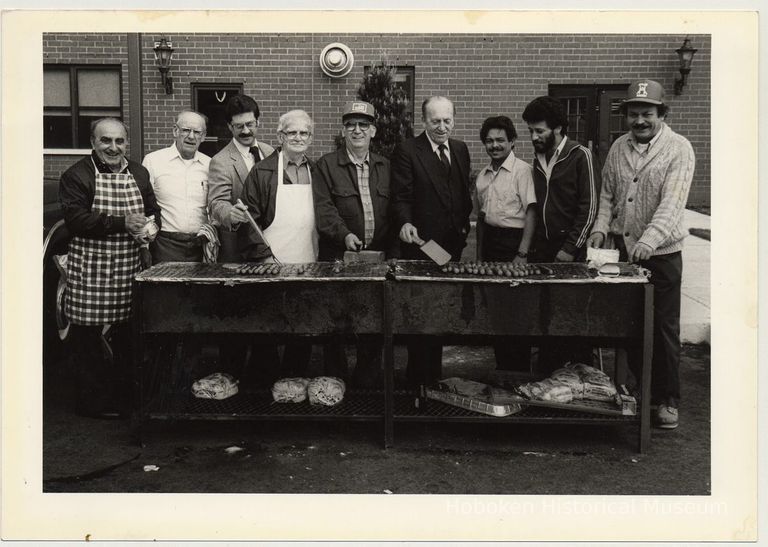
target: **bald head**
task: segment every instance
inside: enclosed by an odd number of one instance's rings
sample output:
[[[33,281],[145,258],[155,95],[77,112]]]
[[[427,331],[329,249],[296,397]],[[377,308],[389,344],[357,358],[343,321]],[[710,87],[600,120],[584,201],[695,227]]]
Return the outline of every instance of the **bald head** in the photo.
[[[439,145],[445,143],[450,137],[454,128],[454,118],[455,110],[452,101],[445,97],[439,96],[433,96],[425,100],[422,104],[422,111],[424,128],[430,139],[435,143]]]
[[[127,132],[125,125],[119,120],[112,118],[103,118],[92,123],[91,128],[91,144],[96,156],[114,172],[119,172],[122,168],[128,143]]]

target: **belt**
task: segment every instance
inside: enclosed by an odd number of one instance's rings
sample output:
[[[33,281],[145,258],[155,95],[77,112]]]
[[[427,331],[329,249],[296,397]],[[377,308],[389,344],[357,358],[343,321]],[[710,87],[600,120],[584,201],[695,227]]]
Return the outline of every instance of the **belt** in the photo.
[[[161,230],[158,235],[164,238],[182,242],[192,242],[197,240],[197,234],[193,233],[172,232],[168,231],[163,231]]]

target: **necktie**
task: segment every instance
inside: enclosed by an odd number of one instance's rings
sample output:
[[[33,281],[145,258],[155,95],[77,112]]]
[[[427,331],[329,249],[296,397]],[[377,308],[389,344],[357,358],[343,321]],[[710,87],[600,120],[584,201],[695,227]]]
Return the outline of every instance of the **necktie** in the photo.
[[[255,162],[259,162],[261,159],[259,151],[259,149],[257,146],[253,146],[249,148],[250,153],[253,155]]]
[[[446,153],[447,148],[445,144],[440,144],[438,147],[440,159],[445,169],[446,173],[450,172],[451,165]]]

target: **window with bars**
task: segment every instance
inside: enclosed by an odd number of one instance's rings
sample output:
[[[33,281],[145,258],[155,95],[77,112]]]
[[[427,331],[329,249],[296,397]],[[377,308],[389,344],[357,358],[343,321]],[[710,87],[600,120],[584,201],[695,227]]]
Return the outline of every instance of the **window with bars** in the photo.
[[[122,118],[121,67],[117,65],[44,65],[44,149],[90,149],[90,125],[92,121],[104,117]]]
[[[581,143],[587,143],[587,135],[586,106],[587,102],[585,97],[562,97],[560,100],[566,111],[566,116],[568,120],[568,126],[567,133],[570,138]]]

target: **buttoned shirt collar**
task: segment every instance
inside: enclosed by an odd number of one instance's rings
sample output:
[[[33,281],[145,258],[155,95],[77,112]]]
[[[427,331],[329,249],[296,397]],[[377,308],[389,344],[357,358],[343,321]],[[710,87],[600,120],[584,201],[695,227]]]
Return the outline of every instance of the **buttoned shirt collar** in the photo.
[[[347,154],[351,162],[356,165],[361,165],[366,162],[370,163],[370,152],[368,151],[365,156],[361,161],[356,159],[354,155],[348,150],[350,149],[346,149]]]
[[[504,161],[500,166],[498,170],[494,171],[492,166],[492,162],[487,165],[480,173],[484,174],[487,172],[495,174],[502,169],[512,173],[513,166],[516,160],[513,150],[510,153]]]
[[[438,149],[440,145],[435,143],[430,137],[426,130],[425,133],[434,153],[439,157],[440,153]],[[450,153],[449,140],[446,140],[444,144],[446,148],[446,154],[450,162]]]
[[[181,153],[175,143],[168,147],[172,152],[169,152],[169,160],[178,158],[183,161],[189,161],[181,155]],[[194,156],[190,159],[196,162],[203,163],[203,158],[199,150],[196,150]]]

